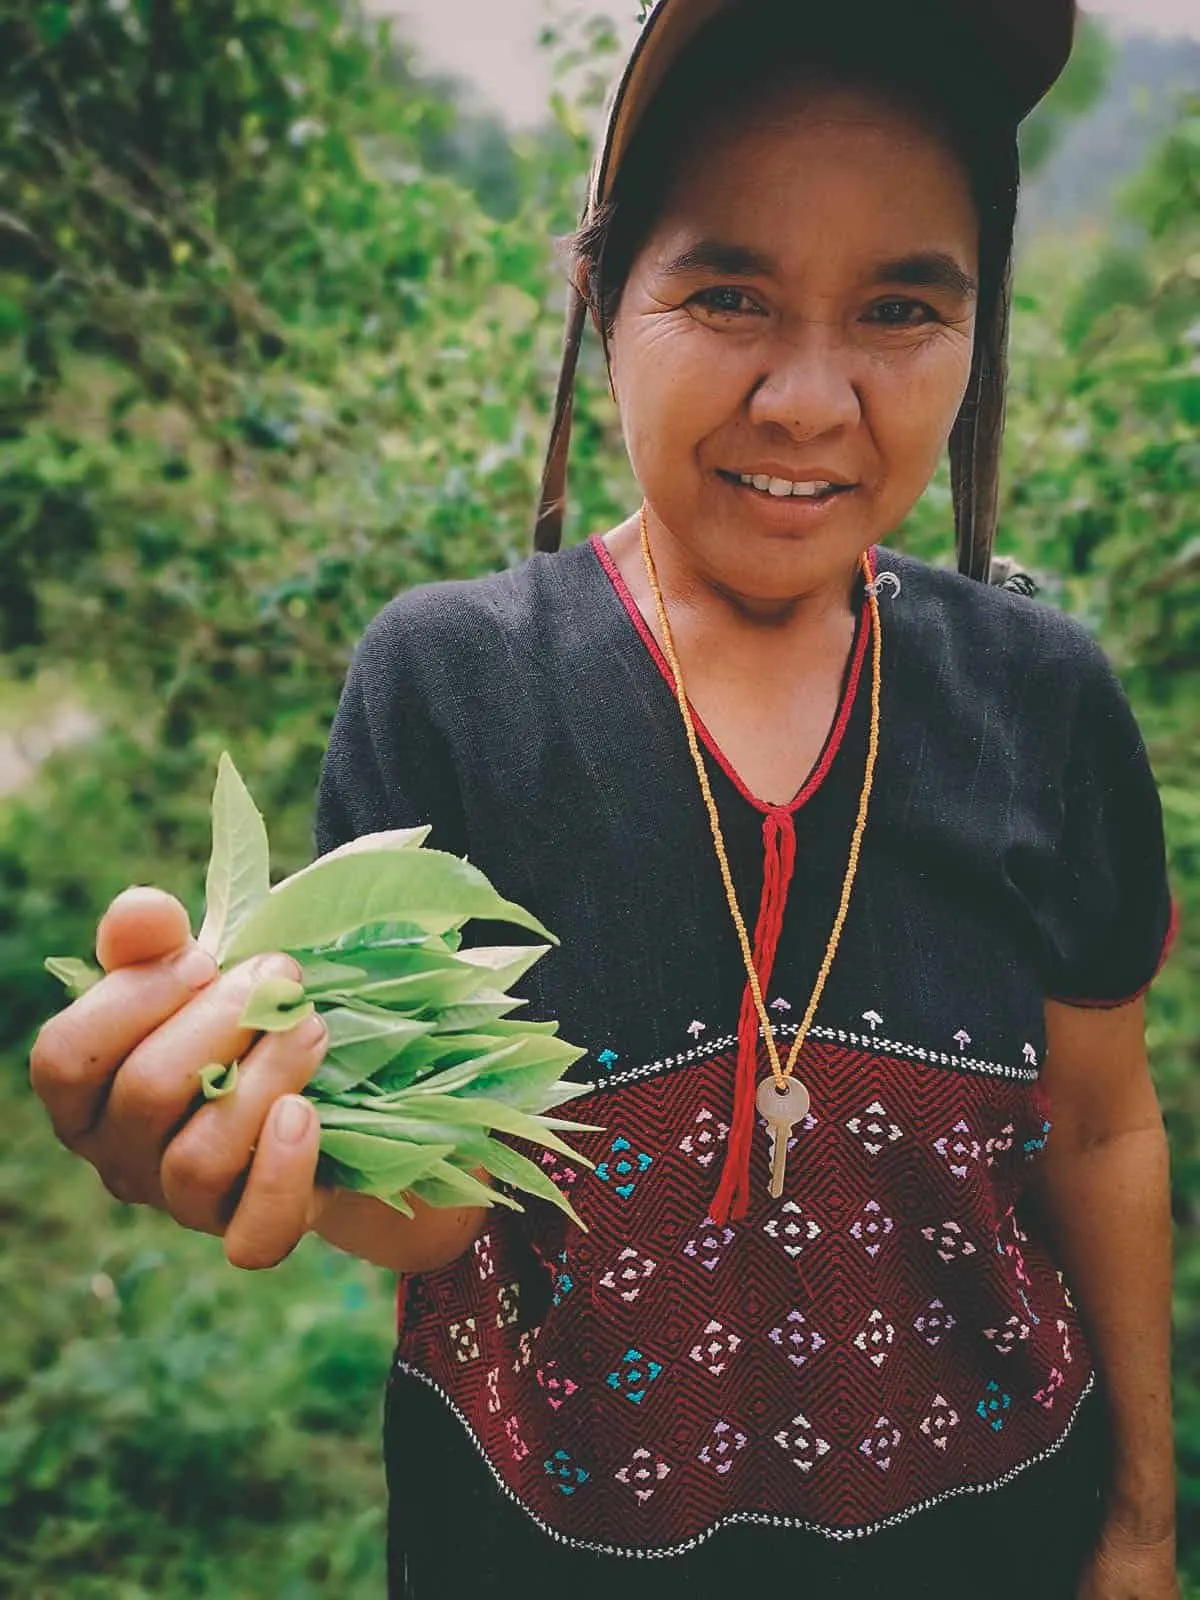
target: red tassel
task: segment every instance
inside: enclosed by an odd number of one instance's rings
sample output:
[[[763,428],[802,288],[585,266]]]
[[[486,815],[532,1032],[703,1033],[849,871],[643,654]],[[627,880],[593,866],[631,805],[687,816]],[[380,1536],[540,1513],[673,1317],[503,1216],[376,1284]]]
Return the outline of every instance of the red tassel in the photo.
[[[749,1203],[749,1175],[754,1126],[754,1103],[758,1077],[760,1024],[752,990],[747,982],[741,1006],[732,1122],[720,1182],[708,1213],[717,1224],[744,1219]],[[764,858],[763,887],[754,939],[754,962],[764,1000],[768,991],[795,865],[796,844],[793,818],[790,809],[769,810],[763,824]]]

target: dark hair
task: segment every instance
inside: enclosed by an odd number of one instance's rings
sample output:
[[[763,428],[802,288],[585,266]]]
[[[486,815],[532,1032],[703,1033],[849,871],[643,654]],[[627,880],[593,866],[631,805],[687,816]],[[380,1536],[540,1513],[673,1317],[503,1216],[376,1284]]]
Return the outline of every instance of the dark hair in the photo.
[[[705,26],[679,56],[635,132],[607,200],[567,242],[574,280],[607,343],[632,264],[653,227],[698,124],[706,126],[790,82],[813,79],[875,88],[926,116],[941,131],[966,166],[980,222],[980,289],[975,356],[968,393],[950,442],[962,569],[985,577],[995,507],[1003,416],[1010,272],[1018,188],[1017,117],[994,78],[980,71],[981,56],[952,0],[930,0],[916,12],[891,0],[861,0],[819,9],[782,0],[746,0]]]

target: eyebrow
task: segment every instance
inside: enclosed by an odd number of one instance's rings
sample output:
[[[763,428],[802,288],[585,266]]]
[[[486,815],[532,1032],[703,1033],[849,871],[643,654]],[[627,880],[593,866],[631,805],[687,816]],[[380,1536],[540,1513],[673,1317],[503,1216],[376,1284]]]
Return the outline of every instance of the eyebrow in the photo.
[[[734,277],[772,277],[777,275],[777,265],[771,257],[750,247],[711,238],[702,238],[688,246],[665,263],[660,270],[669,278],[705,272]],[[883,262],[873,272],[873,281],[917,288],[942,289],[964,299],[978,298],[977,280],[949,254],[942,251],[927,251]]]
[[[975,299],[978,294],[978,282],[950,254],[939,251],[918,253],[881,264],[875,274],[876,281],[899,284],[907,287],[944,289],[964,299]]]

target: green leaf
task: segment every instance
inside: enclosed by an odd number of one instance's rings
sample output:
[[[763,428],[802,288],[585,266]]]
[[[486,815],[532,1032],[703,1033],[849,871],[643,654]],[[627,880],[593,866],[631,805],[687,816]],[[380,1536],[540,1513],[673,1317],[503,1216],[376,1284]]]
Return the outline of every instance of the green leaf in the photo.
[[[521,946],[483,946],[461,950],[458,957],[460,961],[485,969],[488,986],[505,992],[550,951],[550,945]]]
[[[411,1192],[427,1204],[437,1207],[454,1207],[464,1205],[492,1207],[496,1203],[518,1212],[523,1209],[514,1199],[480,1182],[472,1173],[452,1164],[448,1161],[441,1161],[432,1172],[414,1183]]]
[[[224,965],[231,943],[245,920],[269,894],[269,848],[266,827],[228,752],[221,753],[212,802],[212,848],[206,880],[206,914],[197,942]]]
[[[324,977],[318,970],[315,983],[306,970],[305,988],[313,999],[340,1000],[350,997],[411,1012],[438,1007],[472,996],[485,979],[478,969],[445,949],[438,940],[433,946],[388,948],[383,950],[360,948],[337,963],[326,963],[332,970]]]
[[[320,1151],[356,1178],[353,1187],[364,1192],[392,1194],[408,1189],[421,1176],[435,1169],[439,1161],[452,1152],[452,1145],[409,1144],[396,1140],[382,1139],[366,1133],[335,1129],[322,1126]]]
[[[326,1055],[312,1082],[329,1094],[351,1089],[383,1068],[411,1044],[432,1030],[433,1024],[403,1017],[380,1009],[354,1004],[321,1012],[329,1033]]]
[[[231,962],[273,949],[318,948],[371,921],[402,919],[422,927],[428,934],[440,934],[474,917],[515,923],[553,941],[553,937],[529,912],[499,896],[479,870],[451,855],[424,849],[362,851],[319,862],[275,886],[262,904],[245,919],[227,953]]]
[[[546,1201],[565,1213],[582,1231],[587,1232],[587,1228],[570,1203],[541,1168],[525,1157],[499,1141],[488,1138],[484,1141],[481,1152],[482,1164],[492,1176],[538,1198]]]
[[[198,1075],[200,1081],[202,1094],[206,1100],[214,1100],[226,1097],[234,1092],[238,1078],[239,1063],[235,1061],[226,1066],[222,1063],[210,1063],[200,1069]]]
[[[443,1096],[410,1091],[404,1098],[402,1109],[441,1119],[445,1123],[480,1127],[505,1133],[554,1150],[590,1169],[594,1164],[573,1149],[557,1136],[550,1121],[519,1110],[506,1103],[481,1097]],[[598,1127],[570,1122],[556,1124],[564,1131],[592,1133],[604,1131]],[[379,1112],[380,1117],[387,1118],[390,1112]]]
[[[250,994],[239,1020],[242,1027],[263,1032],[286,1031],[313,1013],[316,1008],[306,996],[303,984],[284,977],[269,977],[260,982]]]
[[[94,986],[104,975],[101,969],[81,960],[71,957],[48,957],[43,963],[46,970],[64,985],[72,999],[78,998]]]
[[[349,929],[333,941],[316,946],[311,953],[329,955],[336,959],[350,960],[363,949],[379,951],[395,947],[441,947],[442,941],[431,936],[422,928],[411,922],[389,920],[369,922]]]
[[[458,1004],[447,1006],[438,1013],[436,1019],[437,1033],[444,1034],[477,1029],[492,1022],[500,1020],[527,1002],[492,990],[479,990],[476,994]]]

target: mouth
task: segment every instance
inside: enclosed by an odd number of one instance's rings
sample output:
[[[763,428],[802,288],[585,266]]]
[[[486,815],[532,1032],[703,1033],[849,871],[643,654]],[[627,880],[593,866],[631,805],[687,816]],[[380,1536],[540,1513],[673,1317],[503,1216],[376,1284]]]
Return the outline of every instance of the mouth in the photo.
[[[764,474],[748,474],[731,472],[718,469],[718,476],[733,487],[742,489],[762,499],[787,500],[799,500],[818,505],[827,503],[853,490],[856,485],[820,479],[794,481]]]

